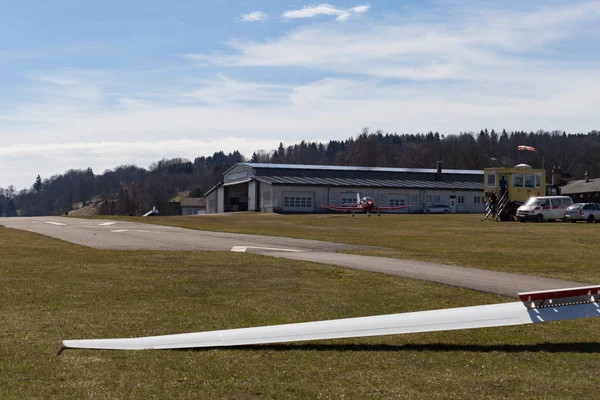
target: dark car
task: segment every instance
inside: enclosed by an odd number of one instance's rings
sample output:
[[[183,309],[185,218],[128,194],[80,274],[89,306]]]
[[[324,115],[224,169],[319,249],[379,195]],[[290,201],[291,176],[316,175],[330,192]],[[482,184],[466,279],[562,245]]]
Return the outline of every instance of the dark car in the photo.
[[[596,203],[575,203],[567,208],[566,212],[564,216],[564,220],[573,222],[582,221],[587,221],[588,223],[600,221],[600,204]]]

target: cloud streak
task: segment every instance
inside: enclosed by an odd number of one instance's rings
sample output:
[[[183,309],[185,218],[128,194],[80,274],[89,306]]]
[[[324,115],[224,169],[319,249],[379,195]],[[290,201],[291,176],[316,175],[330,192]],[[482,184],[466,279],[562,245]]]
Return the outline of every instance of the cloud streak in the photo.
[[[244,14],[239,17],[239,20],[243,22],[258,22],[266,20],[269,16],[265,13],[260,11],[256,11],[245,14]]]
[[[369,9],[371,5],[361,5],[346,9],[340,9],[325,3],[323,4],[309,6],[299,9],[286,11],[282,14],[282,18],[287,19],[300,19],[313,18],[319,16],[335,16],[337,21],[345,21],[353,16],[366,13]]]

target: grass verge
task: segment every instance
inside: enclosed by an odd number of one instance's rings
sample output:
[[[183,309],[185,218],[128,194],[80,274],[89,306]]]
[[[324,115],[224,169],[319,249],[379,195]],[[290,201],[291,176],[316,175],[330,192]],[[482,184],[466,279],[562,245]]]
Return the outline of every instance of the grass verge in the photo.
[[[600,361],[600,345],[597,340],[600,318],[528,326],[262,346],[194,351],[103,351],[67,350],[57,357],[58,341],[46,312],[52,312],[65,338],[125,337],[197,331],[390,313],[503,302],[502,297],[383,275],[240,253],[93,250],[30,233],[0,227],[0,399],[46,398],[75,399],[86,398],[128,399],[133,398],[366,398],[542,398],[549,399],[594,397],[600,381],[595,369]]]

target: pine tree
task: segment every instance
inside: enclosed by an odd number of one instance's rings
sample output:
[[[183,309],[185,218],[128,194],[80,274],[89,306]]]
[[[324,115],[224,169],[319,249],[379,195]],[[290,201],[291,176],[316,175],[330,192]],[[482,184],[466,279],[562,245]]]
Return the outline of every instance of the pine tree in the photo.
[[[41,178],[39,174],[36,178],[35,182],[33,186],[33,187],[36,193],[41,191],[43,186]]]

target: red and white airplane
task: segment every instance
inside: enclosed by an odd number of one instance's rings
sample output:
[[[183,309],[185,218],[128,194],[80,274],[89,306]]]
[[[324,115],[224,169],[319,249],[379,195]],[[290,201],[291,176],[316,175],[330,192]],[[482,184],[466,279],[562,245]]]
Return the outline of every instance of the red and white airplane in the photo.
[[[354,217],[356,212],[366,212],[369,217],[372,215],[369,213],[375,210],[378,216],[381,216],[380,211],[391,211],[398,210],[410,207],[412,205],[392,206],[388,207],[384,206],[377,206],[374,199],[371,197],[360,197],[360,193],[357,193],[357,203],[345,204],[341,206],[323,205],[324,208],[330,209],[335,211],[339,211],[352,212],[352,217]]]

